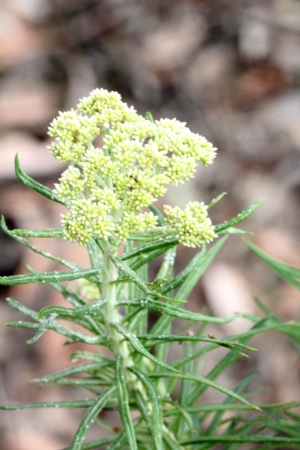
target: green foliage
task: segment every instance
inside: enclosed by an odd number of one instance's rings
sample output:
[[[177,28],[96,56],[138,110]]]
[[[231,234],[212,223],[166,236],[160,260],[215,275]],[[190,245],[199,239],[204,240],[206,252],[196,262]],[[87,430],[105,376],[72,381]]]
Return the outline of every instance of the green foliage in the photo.
[[[252,325],[248,332],[223,339],[205,336],[206,325],[210,323],[225,324],[242,315],[222,318],[185,309],[184,305],[199,279],[214,259],[227,239],[227,234],[246,233],[233,226],[246,218],[260,205],[260,201],[230,220],[214,227],[214,233],[225,234],[208,248],[204,244],[184,269],[174,277],[176,250],[179,243],[178,230],[166,227],[164,216],[151,205],[151,212],[159,224],[158,228],[135,230],[129,234],[123,254],[118,254],[114,239],[97,236],[85,243],[90,257],[91,268],[87,270],[75,264],[38,249],[28,241],[31,237],[46,238],[60,238],[64,236],[63,229],[30,230],[8,230],[4,218],[1,219],[1,228],[10,237],[22,243],[34,252],[63,266],[65,270],[43,273],[27,267],[28,274],[0,278],[0,284],[9,285],[33,283],[47,284],[59,292],[66,302],[66,306],[47,306],[38,311],[31,310],[14,299],[7,299],[11,306],[28,317],[27,321],[9,322],[7,326],[32,329],[35,333],[26,343],[33,344],[49,329],[67,337],[66,344],[83,343],[93,346],[91,351],[77,351],[70,354],[70,361],[75,364],[67,369],[31,381],[42,386],[60,385],[77,387],[82,393],[83,399],[0,407],[7,411],[36,408],[84,408],[86,411],[68,450],[106,449],[139,450],[180,450],[213,449],[218,442],[225,450],[237,450],[245,443],[259,444],[259,449],[300,448],[300,417],[295,411],[298,403],[263,405],[253,405],[249,399],[253,393],[249,385],[257,374],[248,375],[232,390],[220,384],[216,379],[240,357],[248,357],[248,353],[256,350],[247,344],[253,336],[271,329],[289,335],[296,343],[300,343],[300,323],[285,324],[257,300],[264,317],[246,316]],[[101,413],[105,409],[118,410],[123,428],[115,430],[111,424],[104,424],[110,431],[109,437],[88,442],[87,434],[92,425],[102,428]],[[251,244],[246,244],[264,259],[288,281],[299,287],[299,271],[274,261]],[[16,157],[16,174],[26,186],[53,201],[63,202],[52,191],[33,180],[23,172]],[[199,368],[205,366],[205,359],[211,352],[221,347],[226,352],[210,373]],[[200,402],[207,388],[218,390],[223,398],[221,403],[208,405]],[[150,283],[148,277],[149,263],[163,255],[155,281]],[[174,318],[182,320],[182,330],[187,330],[190,323],[197,323],[197,332],[171,331]],[[174,342],[182,346],[182,355],[171,361],[170,356]],[[160,314],[156,322],[150,329],[149,316],[150,310]],[[91,288],[91,299],[82,294],[83,286]],[[104,356],[99,349],[100,345],[109,349],[110,357]],[[78,280],[78,289],[71,288],[67,283],[72,280]],[[221,196],[207,206],[212,206]]]

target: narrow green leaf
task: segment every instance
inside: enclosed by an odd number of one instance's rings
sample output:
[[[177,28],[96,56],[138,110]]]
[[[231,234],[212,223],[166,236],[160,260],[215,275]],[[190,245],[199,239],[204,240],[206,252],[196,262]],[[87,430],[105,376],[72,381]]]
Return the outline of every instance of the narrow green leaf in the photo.
[[[79,360],[79,359],[83,359],[91,361],[98,361],[107,360],[107,358],[105,358],[103,354],[99,353],[84,351],[75,351],[70,354],[69,358],[71,362],[75,362]]]
[[[81,342],[94,345],[107,345],[107,334],[99,335],[97,332],[96,336],[92,336],[70,328],[54,321],[54,317],[50,317],[50,318],[46,320],[47,325],[47,329],[55,331],[60,334],[69,338],[70,339],[70,343]],[[80,319],[76,319],[77,321]]]
[[[129,280],[134,283],[144,292],[149,294],[151,292],[148,287],[147,283],[140,279],[136,274],[127,264],[123,263],[120,259],[113,256],[109,256],[111,260],[117,268],[118,269],[127,276]]]
[[[168,450],[181,450],[183,449],[181,445],[177,440],[174,435],[172,435],[170,431],[168,429],[164,429],[163,432],[163,438],[164,442],[166,445]]]
[[[62,294],[66,301],[70,303],[75,307],[82,307],[86,306],[86,304],[79,295],[74,292],[67,286],[60,283],[50,283],[51,288],[52,287]],[[97,335],[102,335],[104,332],[104,327],[100,321],[101,317],[99,315],[98,319],[86,316],[85,320],[89,325],[89,329]]]
[[[199,280],[199,279],[207,269],[221,248],[224,244],[228,236],[225,236],[220,239],[204,254],[202,258],[197,261],[197,265],[195,265],[194,269],[191,271],[182,284],[176,295],[176,298],[180,298],[187,299],[189,295]]]
[[[129,369],[137,376],[144,386],[149,396],[151,406],[152,410],[151,414],[153,422],[154,440],[156,446],[156,450],[163,450],[162,433],[163,423],[163,419],[161,402],[155,388],[152,383],[150,379],[141,371],[136,367],[129,367]]]
[[[151,210],[153,214],[157,216],[159,224],[159,225],[163,227],[167,225],[166,224],[165,219],[163,215],[155,206],[151,205],[149,205],[149,209]]]
[[[87,243],[87,248],[89,255],[92,269],[93,268],[98,268],[102,269],[103,265],[102,253],[100,251],[99,253],[99,248],[95,241],[91,241]]]
[[[148,242],[158,242],[156,241],[160,239],[162,240],[170,236],[170,233],[166,233],[166,232],[165,228],[159,229],[161,228],[156,227],[153,231],[144,233],[133,234],[128,237],[127,240],[128,241],[144,243]]]
[[[32,238],[30,237],[37,238],[62,238],[64,237],[63,230],[62,228],[51,228],[47,229],[37,229],[33,230],[19,229],[10,230],[11,236],[16,236],[26,238]]]
[[[187,426],[192,430],[193,424],[191,416],[185,412],[179,419],[179,420],[174,422],[172,428],[179,439],[185,435],[186,430]],[[188,395],[194,388],[195,382],[191,380],[183,379],[181,383],[179,396],[178,403],[178,407],[185,411],[186,403],[186,399]],[[194,361],[188,361],[183,367],[183,372],[192,374],[194,371]],[[193,350],[192,344],[189,342],[184,342],[184,354],[190,354]]]
[[[300,269],[283,263],[278,260],[273,258],[264,252],[248,240],[244,240],[245,244],[257,255],[264,261],[274,270],[285,280],[294,286],[300,289]]]
[[[38,315],[39,314],[35,311],[30,309],[19,302],[18,301],[11,298],[6,298],[6,301],[15,309],[19,311],[24,314],[29,316],[36,320]]]
[[[257,352],[257,349],[235,341],[224,340],[218,339],[214,339],[207,337],[200,336],[178,335],[172,335],[166,334],[168,335],[154,335],[156,336],[148,335],[137,335],[138,339],[146,341],[147,346],[152,347],[159,344],[161,342],[165,343],[166,342],[180,342],[178,343],[187,342],[205,342],[212,343],[223,346],[227,348],[237,347],[245,350],[253,351]]]
[[[147,298],[139,301],[122,301],[117,303],[120,305],[132,305],[141,306],[145,308],[175,317],[179,317],[187,320],[203,322],[216,323],[228,323],[242,316],[239,314],[224,318],[218,318],[197,313],[194,313],[184,309],[176,307],[176,306],[158,301],[152,300],[151,298]]]
[[[21,321],[16,321],[18,322],[7,322],[5,325],[9,327],[23,328],[32,329],[37,329],[39,328],[39,324],[38,323],[34,323]]]
[[[197,253],[184,269],[174,278],[167,283],[162,287],[162,294],[166,294],[172,290],[173,290],[180,286],[187,278],[190,274],[192,272],[198,267],[199,261],[201,261],[203,257],[206,252],[206,250],[205,246],[202,246],[201,250]]]
[[[74,437],[72,444],[72,450],[82,450],[82,444],[88,431],[92,424],[95,420],[99,413],[103,408],[106,404],[115,390],[117,386],[113,386],[103,394],[98,397],[94,403],[89,409],[82,420],[78,429]]]
[[[15,159],[15,171],[16,175],[21,182],[27,187],[32,190],[55,202],[65,205],[65,202],[64,202],[49,188],[36,181],[29,176],[21,169],[18,157],[16,154]]]
[[[124,443],[126,440],[126,435],[123,431],[123,433],[119,433],[119,435],[112,444],[112,445],[107,448],[107,450],[117,450],[122,449],[125,447],[121,447]],[[127,448],[129,447],[126,447],[126,450],[132,450]]]
[[[253,233],[251,232],[234,227],[230,227],[218,233],[219,235],[224,234],[235,234],[248,235]]]
[[[241,436],[243,435],[237,436],[225,436],[222,435],[218,436],[202,436],[194,439],[190,439],[181,441],[181,445],[199,444],[204,443],[244,443],[248,444],[253,443],[259,443],[282,444],[289,445],[300,444],[300,438],[291,438],[272,436],[259,436],[249,435]]]
[[[159,360],[145,349],[145,348],[136,337],[135,335],[129,332],[119,324],[115,323],[114,326],[117,330],[119,333],[123,335],[125,339],[129,340],[129,341],[134,349],[139,353],[155,363],[160,366],[166,369],[172,371],[170,372],[180,373],[178,370],[167,364],[162,361]]]
[[[73,271],[80,270],[84,270],[79,266],[71,262],[62,259],[58,257],[53,256],[51,253],[42,251],[33,245],[25,239],[17,234],[11,231],[7,228],[5,220],[3,216],[2,215],[1,222],[1,227],[4,232],[15,240],[26,246],[26,247],[30,249],[34,252],[46,258],[63,265],[67,267]]]
[[[37,320],[54,314],[58,317],[69,317],[67,316],[75,317],[79,317],[84,315],[88,315],[92,316],[93,315],[98,316],[100,309],[107,303],[106,299],[105,301],[99,300],[101,301],[96,301],[91,304],[82,307],[74,308],[68,308],[57,306],[48,306],[42,309],[38,314]]]
[[[224,411],[216,411],[212,420],[208,427],[207,426],[206,433],[208,435],[215,435],[219,426],[220,426],[222,418],[224,414]],[[239,394],[246,388],[246,386],[258,376],[258,373],[252,373],[243,379],[237,385],[234,389],[234,393],[235,392]],[[224,404],[228,406],[229,405],[235,401],[232,397],[227,397],[223,403]]]
[[[103,445],[110,444],[116,440],[118,438],[119,434],[115,434],[104,438],[86,443],[81,446],[80,450],[89,450],[98,449],[102,447]],[[73,447],[63,448],[62,450],[73,450]]]
[[[27,409],[50,408],[83,408],[91,406],[95,400],[93,399],[84,399],[80,400],[65,401],[47,402],[41,402],[29,404],[25,404],[12,406],[6,406],[0,405],[0,410],[11,411],[17,411]]]
[[[246,411],[253,410],[252,405],[236,404],[229,404],[221,403],[223,404],[198,405],[185,407],[188,413],[213,413],[219,411],[225,412],[228,411]],[[284,411],[290,409],[295,408],[300,406],[300,402],[291,402],[287,403],[261,404],[258,405],[260,409],[272,412],[276,411],[278,409]],[[176,415],[181,415],[180,411],[173,409],[167,409],[163,411],[165,417]]]
[[[215,198],[207,205],[208,209],[209,209],[222,199],[222,198],[228,193],[224,192],[220,194]]]
[[[45,320],[42,322],[40,322],[39,327],[37,331],[33,337],[27,340],[26,339],[26,344],[31,345],[37,341],[48,329],[50,322],[52,322],[52,318],[50,319]]]
[[[135,400],[136,402],[135,409],[138,409],[145,424],[148,429],[149,433],[152,437],[152,438],[155,443],[155,434],[152,421],[152,418],[149,413],[149,406],[147,403],[147,401],[140,391],[136,391],[135,394]],[[137,441],[140,434],[141,436],[141,427],[137,432]],[[143,437],[145,441],[145,435],[144,433]],[[146,442],[143,443],[146,444]],[[153,444],[153,442],[150,443]]]
[[[83,278],[87,278],[93,275],[99,274],[100,270],[98,269],[90,269],[86,270],[82,269],[82,270],[75,272],[65,271],[43,272],[37,272],[20,275],[6,276],[0,277],[0,285],[4,285],[8,286],[22,284],[28,284],[32,283],[37,284],[44,284],[52,282],[56,282],[69,281],[78,279]]]
[[[257,202],[246,209],[234,217],[227,221],[215,226],[215,232],[218,234],[238,223],[244,220],[256,210],[264,201],[264,199],[262,199]]]
[[[222,386],[206,377],[196,376],[188,374],[180,373],[166,373],[160,372],[158,373],[153,373],[149,374],[149,378],[177,378],[183,380],[188,380],[195,381],[202,384],[206,385],[207,387],[211,387],[231,397],[232,397],[241,402],[252,407],[252,409],[259,410],[260,412],[260,408],[254,405],[253,405],[242,397],[237,394],[233,391]]]
[[[139,246],[130,252],[122,256],[121,259],[123,261],[140,256],[142,259],[145,258],[145,255],[156,250],[162,250],[160,254],[166,253],[165,252],[165,251],[174,246],[178,244],[178,240],[173,237],[171,237],[167,239],[166,240],[147,244],[142,246]]]
[[[118,403],[120,416],[124,429],[130,449],[134,450],[138,450],[135,433],[134,426],[130,414],[130,409],[129,405],[128,394],[125,377],[124,371],[125,369],[123,365],[123,358],[118,355],[116,362],[116,379],[118,398]]]
[[[84,373],[96,373],[106,368],[114,365],[114,361],[102,361],[95,363],[78,365],[74,367],[71,367],[55,373],[39,378],[31,380],[31,383],[53,383],[61,379],[66,377]]]

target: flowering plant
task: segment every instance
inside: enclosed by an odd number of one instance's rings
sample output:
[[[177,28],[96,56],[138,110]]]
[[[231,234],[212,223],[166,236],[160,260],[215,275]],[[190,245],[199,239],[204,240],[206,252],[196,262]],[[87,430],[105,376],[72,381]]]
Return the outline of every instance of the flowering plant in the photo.
[[[53,330],[67,337],[67,344],[80,342],[94,346],[94,351],[75,351],[70,356],[71,362],[84,361],[69,368],[33,381],[43,385],[68,384],[86,391],[89,397],[79,400],[1,407],[8,410],[41,406],[50,407],[88,408],[68,449],[75,450],[101,448],[118,449],[209,449],[217,442],[225,442],[229,435],[238,436],[233,420],[225,437],[217,432],[227,409],[260,411],[240,394],[249,380],[233,391],[215,382],[217,376],[247,350],[255,350],[245,344],[254,332],[225,339],[203,336],[207,323],[227,323],[238,316],[220,318],[192,312],[182,307],[198,280],[220,249],[229,233],[244,233],[233,226],[247,217],[260,205],[260,201],[227,222],[214,226],[207,212],[224,194],[207,204],[189,201],[185,209],[164,205],[162,213],[152,205],[159,197],[163,197],[169,184],[177,185],[191,179],[199,161],[205,166],[213,162],[217,150],[203,137],[191,132],[184,124],[174,119],[154,120],[149,113],[143,117],[121,100],[120,94],[98,88],[80,102],[77,109],[62,113],[52,122],[48,133],[55,139],[49,148],[53,156],[68,165],[52,191],[23,173],[16,156],[16,174],[25,185],[53,201],[63,204],[67,209],[61,220],[62,228],[37,230],[8,230],[3,217],[1,223],[3,231],[36,252],[66,267],[65,271],[42,273],[30,268],[27,274],[0,278],[0,284],[47,283],[62,294],[69,306],[46,306],[36,313],[15,300],[7,299],[12,306],[33,320],[13,322],[7,325],[33,329],[36,333],[27,343],[35,343],[46,330]],[[30,237],[58,237],[85,246],[89,254],[91,269],[84,269],[75,264],[39,250],[28,241]],[[90,427],[95,422],[102,428],[101,410],[114,409],[119,411],[122,427],[117,429],[111,424],[104,424],[110,430],[107,436],[84,443]],[[220,345],[229,351],[213,371],[204,377],[200,375],[197,360]],[[200,248],[188,265],[175,277],[173,272],[177,244]],[[209,407],[195,403],[208,387],[221,391],[226,398],[223,404]],[[200,324],[198,331],[193,333],[185,327],[173,335],[171,328],[174,317]],[[163,260],[153,283],[148,281],[148,264],[162,254]],[[184,345],[184,355],[170,362],[169,351],[174,342]],[[210,411],[216,413],[205,432],[200,425]],[[149,311],[156,311],[160,316],[151,328],[149,322]],[[246,427],[238,442],[245,442],[252,427]],[[77,290],[72,289],[66,282],[77,279]],[[265,329],[251,316],[258,333]],[[99,346],[109,349],[109,357],[101,353]],[[207,249],[206,245],[215,239],[214,245]],[[85,331],[78,331],[74,324],[80,325]],[[264,442],[265,437],[260,440],[250,442]]]

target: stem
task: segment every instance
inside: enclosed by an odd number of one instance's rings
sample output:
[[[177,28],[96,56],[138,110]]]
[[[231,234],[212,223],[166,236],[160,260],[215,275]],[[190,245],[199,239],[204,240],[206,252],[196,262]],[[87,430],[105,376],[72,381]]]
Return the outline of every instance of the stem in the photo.
[[[130,353],[129,352],[126,344],[124,349],[124,342],[120,342],[124,340],[124,337],[118,333],[113,324],[120,322],[121,317],[117,309],[116,302],[116,285],[114,282],[117,277],[116,269],[109,256],[115,255],[116,253],[115,249],[106,241],[103,246],[103,273],[101,290],[103,299],[107,300],[103,316],[104,318],[107,335],[110,342],[110,347],[115,356],[122,356],[126,361]]]
[[[113,246],[107,241],[103,243],[103,272],[101,290],[103,299],[108,300],[103,311],[103,316],[105,324],[107,336],[110,344],[110,349],[115,356],[122,356],[125,368],[135,365],[130,354],[128,343],[124,338],[124,336],[119,333],[113,325],[121,322],[122,316],[119,314],[116,303],[116,283],[113,282],[117,279],[117,270],[110,257],[115,256],[117,252]],[[128,382],[132,383],[132,386],[139,389],[144,395],[144,389],[140,382],[132,372],[126,370],[124,374]]]

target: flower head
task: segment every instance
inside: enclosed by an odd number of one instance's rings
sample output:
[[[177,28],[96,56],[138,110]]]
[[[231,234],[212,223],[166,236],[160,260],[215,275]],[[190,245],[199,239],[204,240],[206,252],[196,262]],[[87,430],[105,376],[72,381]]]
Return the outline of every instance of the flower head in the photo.
[[[132,234],[149,230],[156,226],[156,216],[144,210],[166,192],[168,184],[176,185],[192,178],[199,160],[205,166],[211,163],[215,156],[215,148],[203,137],[191,132],[185,124],[174,119],[164,119],[155,121],[138,115],[134,108],[127,105],[116,92],[109,92],[104,89],[96,89],[79,102],[77,109],[62,113],[53,121],[48,132],[55,139],[49,148],[54,157],[61,161],[71,163],[55,186],[56,195],[69,205],[69,212],[62,219],[65,237],[70,240],[84,245],[95,237],[106,239],[111,236],[119,242]],[[166,206],[167,223],[174,229],[180,241],[187,246],[197,246],[210,240],[215,236],[205,205],[190,203],[184,211]],[[97,137],[101,143],[99,147],[94,144]]]

